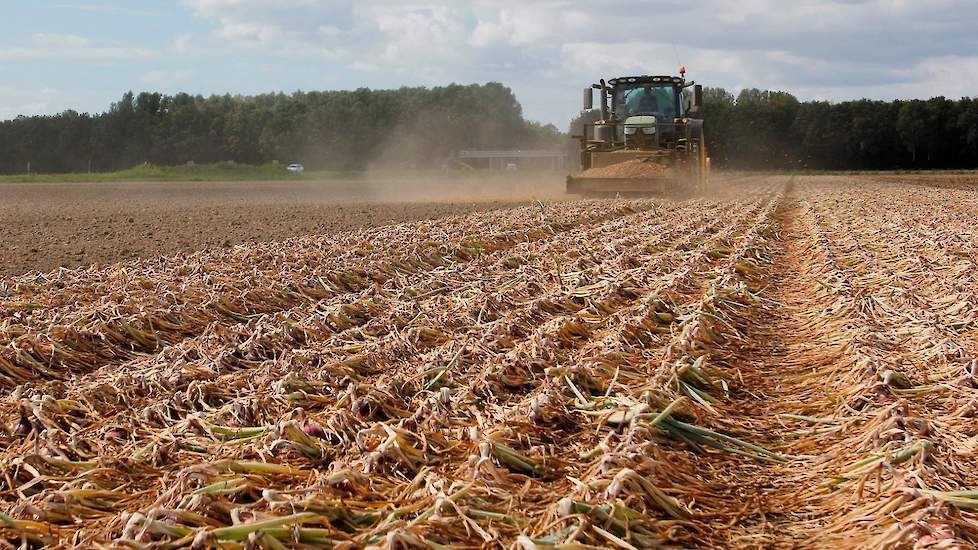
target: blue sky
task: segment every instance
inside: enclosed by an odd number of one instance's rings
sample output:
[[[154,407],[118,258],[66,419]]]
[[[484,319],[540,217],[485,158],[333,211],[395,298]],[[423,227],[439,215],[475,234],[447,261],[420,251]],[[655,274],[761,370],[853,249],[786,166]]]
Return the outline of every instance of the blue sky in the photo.
[[[673,73],[680,61],[688,65],[691,78],[735,91],[745,86],[788,90],[805,99],[893,98],[978,95],[978,4],[972,0],[793,0],[709,0],[698,2],[686,0],[477,0],[469,2],[425,0],[171,0],[119,1],[111,0],[5,0],[0,29],[0,118],[74,110],[103,111],[127,90],[173,92],[250,94],[263,92],[501,81],[514,89],[529,118],[563,126],[578,111],[579,89],[598,77],[640,73]]]

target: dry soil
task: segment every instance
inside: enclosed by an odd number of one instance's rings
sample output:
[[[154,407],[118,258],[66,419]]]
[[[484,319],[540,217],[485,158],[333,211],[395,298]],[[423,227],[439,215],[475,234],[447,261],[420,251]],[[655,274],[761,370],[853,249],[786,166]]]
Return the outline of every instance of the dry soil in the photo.
[[[394,182],[386,181],[184,182],[58,183],[0,184],[0,276],[15,276],[34,271],[46,272],[63,267],[74,268],[133,259],[176,254],[255,241],[277,241],[300,235],[319,234],[505,207],[533,200],[559,197],[560,184],[553,178],[541,178],[531,181],[503,177],[484,180],[439,181],[430,179]]]

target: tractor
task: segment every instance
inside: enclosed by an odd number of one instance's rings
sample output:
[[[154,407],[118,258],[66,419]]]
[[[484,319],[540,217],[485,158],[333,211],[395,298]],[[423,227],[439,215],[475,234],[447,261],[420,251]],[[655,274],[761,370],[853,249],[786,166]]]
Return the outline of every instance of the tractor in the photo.
[[[709,176],[709,159],[700,115],[703,97],[702,86],[685,79],[685,67],[680,67],[680,76],[643,76],[621,77],[600,81],[584,90],[583,104],[585,113],[599,114],[600,120],[583,124],[581,134],[573,137],[579,140],[582,172],[567,178],[567,193],[605,196],[686,195],[704,192]],[[594,111],[594,91],[598,91],[599,101],[598,112]]]

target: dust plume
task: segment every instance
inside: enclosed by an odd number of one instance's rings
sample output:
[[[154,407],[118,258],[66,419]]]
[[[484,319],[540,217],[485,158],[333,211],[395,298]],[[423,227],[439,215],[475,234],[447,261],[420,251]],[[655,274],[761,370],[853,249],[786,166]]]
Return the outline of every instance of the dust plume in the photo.
[[[528,165],[521,166],[515,171],[491,170],[484,166],[476,167],[459,160],[456,156],[459,149],[522,149],[533,148],[523,139],[501,143],[498,130],[492,123],[474,125],[466,130],[463,142],[446,132],[439,132],[440,125],[431,121],[431,117],[415,117],[411,121],[400,123],[389,131],[386,138],[375,147],[373,159],[367,170],[364,192],[373,199],[385,202],[461,202],[556,200],[567,198],[564,192],[565,170],[539,169]]]

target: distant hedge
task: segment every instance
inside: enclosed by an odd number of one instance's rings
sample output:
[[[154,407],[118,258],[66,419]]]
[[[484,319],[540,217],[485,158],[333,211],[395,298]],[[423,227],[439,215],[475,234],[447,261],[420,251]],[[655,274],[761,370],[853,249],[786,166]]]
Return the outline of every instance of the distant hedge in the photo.
[[[704,113],[711,155],[716,165],[737,168],[851,169],[936,168],[978,168],[978,98],[914,100],[882,101],[862,100],[834,103],[818,101],[800,102],[790,93],[746,89],[736,97],[722,89],[710,89],[705,92]]]
[[[258,165],[277,160],[283,163],[300,162],[315,170],[361,170],[376,162],[408,167],[442,162],[458,149],[541,147],[560,147],[565,143],[562,135],[554,126],[544,126],[524,120],[520,104],[510,89],[496,82],[483,85],[452,85],[444,87],[294,93],[246,96],[194,96],[186,94],[127,93],[104,114],[80,114],[71,110],[55,116],[20,117],[0,123],[0,174],[24,174],[29,162],[33,171],[51,173],[121,170],[145,163],[172,165],[231,161]]]

